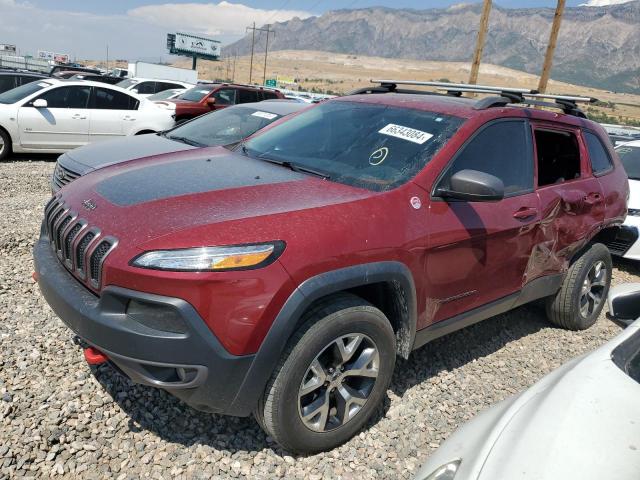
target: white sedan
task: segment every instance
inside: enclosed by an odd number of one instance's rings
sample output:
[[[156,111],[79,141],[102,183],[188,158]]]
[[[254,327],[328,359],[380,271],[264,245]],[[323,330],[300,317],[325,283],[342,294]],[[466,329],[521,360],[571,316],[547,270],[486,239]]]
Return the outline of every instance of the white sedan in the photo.
[[[634,141],[617,146],[616,150],[622,162],[629,179],[629,187],[630,195],[628,201],[628,212],[627,217],[623,225],[619,230],[616,236],[608,245],[612,254],[633,260],[640,261],[640,241],[639,237],[640,229],[640,141]]]
[[[573,360],[548,375],[529,389],[494,406],[458,429],[428,460],[416,475],[415,480],[635,480],[640,479],[640,318],[616,337],[592,353]],[[609,312],[619,324],[627,324],[630,319],[640,317],[640,284],[627,284],[614,287],[609,292]]]
[[[30,83],[0,94],[0,161],[12,153],[61,153],[92,142],[125,136],[164,131],[174,126],[175,121],[171,113],[164,109],[116,86],[96,82],[47,79]]]
[[[160,80],[135,77],[137,78],[127,78],[116,84],[117,86],[136,94],[141,97],[146,98],[166,90],[175,89],[190,89],[196,85],[185,82],[170,80]]]

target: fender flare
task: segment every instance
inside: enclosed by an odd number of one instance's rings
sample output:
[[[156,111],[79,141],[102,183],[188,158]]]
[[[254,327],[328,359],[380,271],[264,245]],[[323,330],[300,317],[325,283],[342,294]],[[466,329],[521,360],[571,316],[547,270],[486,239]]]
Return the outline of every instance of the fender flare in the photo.
[[[365,285],[383,282],[395,281],[404,289],[408,310],[408,319],[412,346],[415,335],[417,316],[417,298],[412,273],[405,264],[395,261],[384,261],[357,265],[323,273],[306,280],[293,291],[274,320],[254,359],[228,412],[241,416],[247,415],[254,411],[278,362],[289,340],[298,326],[300,318],[313,302],[330,294]]]

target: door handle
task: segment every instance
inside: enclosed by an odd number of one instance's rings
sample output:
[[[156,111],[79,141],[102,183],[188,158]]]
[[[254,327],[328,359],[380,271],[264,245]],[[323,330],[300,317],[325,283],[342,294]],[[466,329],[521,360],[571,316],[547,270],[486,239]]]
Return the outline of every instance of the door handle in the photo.
[[[585,196],[584,196],[583,200],[585,204],[586,205],[593,206],[600,203],[602,201],[602,197],[599,193],[593,192]]]
[[[523,220],[536,216],[538,212],[537,209],[530,207],[523,207],[513,213],[513,217],[520,220]]]
[[[123,120],[128,121],[135,121],[136,119],[129,116],[125,116],[123,119]]]
[[[86,116],[83,116],[79,114],[75,114],[70,118],[75,119],[86,119]]]

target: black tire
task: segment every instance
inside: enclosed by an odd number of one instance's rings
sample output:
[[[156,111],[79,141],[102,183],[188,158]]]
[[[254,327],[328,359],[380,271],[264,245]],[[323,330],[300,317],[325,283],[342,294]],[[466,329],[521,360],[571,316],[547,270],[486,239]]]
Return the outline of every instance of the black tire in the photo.
[[[560,327],[570,330],[584,330],[592,326],[596,321],[605,303],[611,281],[612,269],[612,260],[608,249],[602,244],[597,243],[590,246],[568,270],[567,275],[559,291],[547,300],[546,309],[549,320]],[[591,309],[591,297],[583,292],[583,286],[586,290],[588,276],[593,274],[599,264],[607,270],[601,274],[602,280],[593,283],[594,290],[589,289],[596,297],[600,299],[599,303],[594,302],[593,309]],[[585,297],[588,301],[586,307],[584,302]],[[590,286],[592,279],[588,279]],[[599,283],[604,283],[600,288]]]
[[[303,324],[290,340],[268,384],[255,416],[261,427],[285,449],[294,453],[309,454],[331,449],[345,442],[359,432],[382,401],[391,380],[395,364],[395,336],[389,321],[381,311],[357,296],[349,294],[339,294],[323,300],[310,309],[303,319]],[[339,352],[337,341],[349,348],[351,338],[363,338],[354,351],[352,359],[359,357],[354,363],[365,355],[365,346],[377,348],[377,375],[375,379],[361,377],[335,378],[336,386],[328,380],[313,392],[299,397],[300,391],[310,372],[311,363],[320,358],[333,358],[332,353]],[[338,404],[334,403],[329,412],[336,411],[324,425],[329,427],[333,418],[334,426],[323,431],[313,431],[302,419],[302,403],[310,395],[317,399],[337,398],[345,384],[348,388],[360,381],[365,381],[370,389],[364,405],[358,406],[352,415],[350,408],[342,408],[342,412],[348,412],[350,418],[343,423],[338,417]],[[350,368],[347,361],[343,366],[345,374]],[[333,375],[339,374],[341,369],[337,365]],[[368,360],[365,366],[376,366]]]
[[[11,138],[7,132],[1,129],[0,130],[0,161],[6,160],[12,152],[12,143]]]

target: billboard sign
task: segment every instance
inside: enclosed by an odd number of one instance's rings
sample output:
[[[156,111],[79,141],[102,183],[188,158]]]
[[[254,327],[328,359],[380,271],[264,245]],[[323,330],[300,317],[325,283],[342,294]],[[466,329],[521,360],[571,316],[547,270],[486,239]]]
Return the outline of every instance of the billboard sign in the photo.
[[[15,45],[5,44],[0,44],[0,51],[4,54],[15,55],[17,50],[16,46]]]
[[[55,59],[54,58],[55,54],[53,52],[38,50],[37,54],[37,58],[43,60],[47,60],[51,61]]]
[[[63,54],[55,53],[54,56],[53,60],[58,63],[69,63],[70,57],[68,54]]]
[[[204,37],[178,32],[176,34],[167,34],[167,45],[170,53],[175,55],[194,56],[207,59],[218,59],[221,52],[221,43],[216,40]]]

